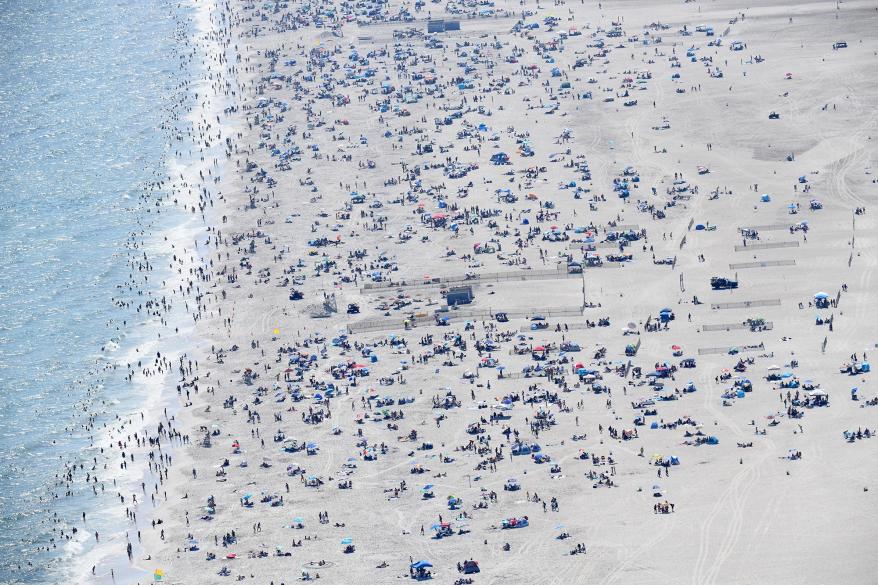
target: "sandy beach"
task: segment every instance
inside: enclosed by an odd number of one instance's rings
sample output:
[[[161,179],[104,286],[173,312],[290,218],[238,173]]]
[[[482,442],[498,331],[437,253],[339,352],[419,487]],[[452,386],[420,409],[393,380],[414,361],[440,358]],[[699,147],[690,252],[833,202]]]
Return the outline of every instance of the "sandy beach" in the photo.
[[[205,80],[192,118],[202,164],[179,169],[173,205],[190,210],[194,221],[168,239],[175,279],[164,282],[168,300],[191,315],[191,331],[166,331],[131,378],[163,375],[163,410],[113,448],[149,469],[122,499],[136,540],[126,579],[142,583],[391,583],[418,579],[443,583],[872,584],[878,563],[871,549],[878,514],[875,458],[878,398],[869,363],[878,342],[873,274],[878,262],[875,177],[876,7],[868,2],[631,2],[619,2],[208,4],[202,7]],[[81,582],[110,583],[117,575],[85,571]],[[427,34],[440,19],[450,30]]]

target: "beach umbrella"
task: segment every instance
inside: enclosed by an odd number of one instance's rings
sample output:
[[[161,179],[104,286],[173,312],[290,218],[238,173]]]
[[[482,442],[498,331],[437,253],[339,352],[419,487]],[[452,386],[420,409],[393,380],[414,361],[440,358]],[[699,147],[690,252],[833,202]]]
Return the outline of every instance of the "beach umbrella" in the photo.
[[[823,300],[829,298],[828,294],[824,292],[819,292],[814,295],[814,299]]]
[[[346,537],[342,539],[341,540],[340,544],[347,545],[352,544],[352,540],[350,537]]]
[[[424,560],[420,560],[416,562],[411,564],[411,568],[417,569],[426,568],[431,568],[434,566],[428,561]]]

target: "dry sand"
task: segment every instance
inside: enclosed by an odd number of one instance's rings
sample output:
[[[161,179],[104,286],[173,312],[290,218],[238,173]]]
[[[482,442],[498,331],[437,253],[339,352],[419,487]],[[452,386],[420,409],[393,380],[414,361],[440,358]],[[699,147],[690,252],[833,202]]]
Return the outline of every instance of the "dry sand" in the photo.
[[[412,22],[330,27],[272,31],[280,16],[301,6],[232,5],[244,94],[232,121],[241,128],[213,214],[221,242],[211,254],[199,336],[198,392],[176,417],[194,440],[175,454],[165,502],[153,514],[164,523],[143,529],[147,570],[161,568],[171,583],[292,583],[306,570],[326,583],[389,583],[408,578],[410,561],[429,560],[435,581],[452,584],[463,559],[479,561],[475,583],[726,584],[872,583],[878,563],[872,549],[878,494],[873,440],[845,441],[843,431],[878,427],[869,399],[878,395],[869,374],[844,376],[838,365],[877,350],[875,179],[876,8],[869,2],[758,2],[747,6],[723,2],[498,3],[513,18],[462,19],[461,30],[435,36],[445,47],[426,48],[425,12],[442,13],[443,4],[427,5]],[[523,276],[556,267],[563,278],[472,280],[475,302],[449,312],[450,325],[437,327],[430,316],[444,304],[441,285],[361,291],[375,270],[394,282],[498,272]],[[600,257],[619,251],[605,240],[611,221],[646,234],[625,249],[632,261],[592,268],[566,279],[567,256],[583,261],[574,227],[592,226]],[[799,381],[811,380],[830,396],[829,407],[800,408],[802,419],[790,418],[778,382],[765,380],[772,364],[791,370]],[[547,345],[561,372],[552,378],[517,375],[535,360],[512,349]],[[678,370],[659,391],[646,380],[658,362],[679,363],[675,343],[698,367]],[[735,380],[717,380],[741,359],[753,358],[741,375],[754,385],[745,398],[722,399]],[[541,446],[550,463],[512,455],[506,427]],[[319,444],[317,454],[287,453],[272,439],[279,430],[289,439]],[[281,347],[317,356],[298,382],[289,360]],[[367,365],[369,376],[333,378],[329,368],[349,361]],[[629,165],[639,178],[626,202],[612,188]],[[479,165],[461,179],[442,175],[447,158]],[[655,398],[656,413],[636,428],[633,403]],[[417,205],[429,214],[446,212],[458,231],[423,223]],[[296,144],[302,157],[281,171],[270,147],[285,151]],[[577,361],[599,372],[605,393],[573,373]],[[710,328],[752,318],[770,321],[771,330]],[[415,397],[405,406],[363,406],[368,396]],[[546,396],[554,400],[500,409],[503,396]],[[328,295],[335,295],[338,311],[323,319],[308,315]],[[470,532],[432,539],[439,517]],[[294,462],[324,483],[314,489],[286,471]],[[529,424],[541,409],[557,423],[533,437]],[[677,314],[665,330],[646,332],[664,306]],[[711,276],[738,277],[737,290],[711,291]],[[461,403],[452,409],[433,408],[432,398],[451,391]],[[501,213],[472,224],[460,212],[476,207]],[[483,434],[469,435],[466,426],[502,411],[508,418],[482,424]],[[686,431],[718,438],[717,445],[687,445]],[[502,519],[527,515],[529,527],[501,531]],[[819,290],[840,301],[820,311],[810,305]],[[510,32],[524,9],[538,30]],[[329,382],[340,393],[321,406],[313,397]],[[503,251],[473,255],[473,244],[499,241]],[[526,133],[535,155],[520,156],[515,135]],[[328,410],[332,418],[306,425],[302,413]],[[360,82],[346,76],[346,66],[376,73]],[[477,365],[490,354],[510,376]],[[679,458],[666,477],[654,456]],[[638,431],[634,439],[611,438],[608,428]],[[506,187],[519,199],[500,204],[495,191]],[[578,342],[581,352],[558,354],[563,340]],[[669,195],[679,172],[690,190]],[[545,315],[550,329],[531,331],[537,313]],[[745,249],[740,227],[760,229]],[[376,448],[377,460],[365,461],[360,441]],[[543,240],[554,224],[569,241]],[[502,150],[512,164],[494,166],[489,157]],[[488,335],[500,344],[493,351],[476,351]],[[283,496],[282,507],[260,502],[263,494]],[[747,301],[772,301],[764,306],[714,308]],[[638,201],[666,214],[663,220],[638,209]],[[202,520],[209,495],[217,502],[210,520]],[[581,33],[548,50],[572,26]],[[652,430],[650,422],[697,422]],[[569,164],[587,161],[591,181]],[[217,431],[206,449],[199,427]],[[660,502],[674,503],[674,513],[655,514]],[[412,28],[419,34],[397,40],[393,31]],[[324,237],[339,243],[317,248],[308,241]],[[350,205],[351,190],[365,194],[365,203]],[[463,499],[456,512],[446,506],[450,494]],[[503,490],[510,477],[520,481],[521,491]],[[595,473],[610,479],[612,487],[596,487]],[[404,413],[401,420],[383,420],[384,410]],[[626,344],[639,342],[637,356],[625,356]],[[277,183],[255,181],[260,167]],[[423,485],[433,484],[434,499],[422,498]],[[242,377],[248,367],[259,375],[248,385]],[[498,450],[494,467],[476,468]],[[223,547],[222,536],[235,530],[236,541]],[[432,144],[433,153],[417,154],[418,144]],[[607,349],[603,361],[592,359],[599,345]],[[473,440],[485,451],[459,450]],[[807,220],[808,233],[787,228]],[[345,333],[348,349],[330,342]],[[457,112],[450,126],[433,122]],[[508,323],[483,316],[503,311]],[[584,327],[608,317],[609,327]],[[546,168],[529,180],[523,170]],[[274,70],[265,54],[278,51]],[[833,325],[814,325],[818,313]],[[620,22],[622,37],[607,36]],[[543,509],[555,497],[560,510]],[[586,554],[568,554],[580,542]],[[348,536],[356,550],[342,552]],[[305,299],[289,300],[294,287]],[[353,50],[369,64],[349,59]]]

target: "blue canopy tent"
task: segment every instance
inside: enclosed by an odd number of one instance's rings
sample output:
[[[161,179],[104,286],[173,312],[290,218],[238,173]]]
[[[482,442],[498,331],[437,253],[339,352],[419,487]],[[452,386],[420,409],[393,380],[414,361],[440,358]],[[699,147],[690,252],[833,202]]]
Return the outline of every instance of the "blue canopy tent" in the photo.
[[[410,571],[411,577],[417,580],[421,580],[430,579],[432,575],[430,573],[427,569],[434,567],[431,563],[425,560],[420,560],[410,565]]]

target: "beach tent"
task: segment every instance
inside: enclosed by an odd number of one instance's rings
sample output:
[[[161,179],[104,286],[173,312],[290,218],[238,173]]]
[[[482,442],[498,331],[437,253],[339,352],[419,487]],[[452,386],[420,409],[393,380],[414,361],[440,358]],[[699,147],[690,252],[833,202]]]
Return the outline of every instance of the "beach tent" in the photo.
[[[473,560],[467,560],[463,562],[462,571],[464,574],[468,574],[479,573],[480,571],[479,567],[477,562]]]
[[[491,162],[496,165],[507,164],[509,161],[509,157],[506,153],[500,152],[491,156]]]

